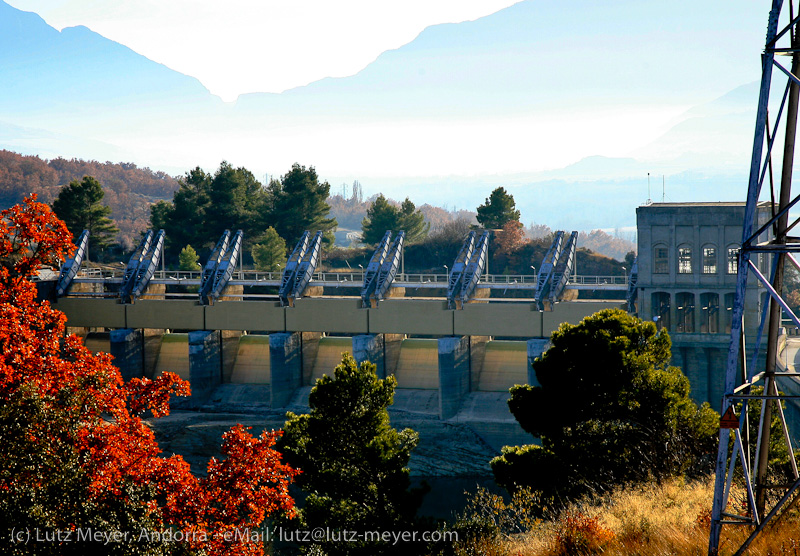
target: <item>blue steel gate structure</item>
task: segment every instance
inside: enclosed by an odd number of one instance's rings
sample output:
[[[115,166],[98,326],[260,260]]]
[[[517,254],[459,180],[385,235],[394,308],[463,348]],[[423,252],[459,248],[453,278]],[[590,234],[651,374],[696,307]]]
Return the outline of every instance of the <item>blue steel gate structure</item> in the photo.
[[[787,8],[782,0],[773,0],[769,15],[765,49],[762,56],[762,75],[752,154],[732,319],[730,343],[727,360],[714,494],[708,554],[717,555],[723,527],[743,526],[751,528],[751,533],[735,554],[742,554],[765,527],[779,519],[800,499],[800,480],[793,452],[792,438],[780,402],[799,397],[779,393],[777,381],[797,381],[800,374],[778,366],[779,331],[782,312],[800,328],[800,321],[781,297],[785,263],[800,269],[794,254],[800,252],[800,238],[787,235],[800,220],[789,223],[789,212],[800,199],[792,196],[791,186],[800,84],[800,42],[797,35],[797,24],[800,18],[790,0]],[[744,308],[747,283],[750,274],[764,285],[771,298],[761,313],[752,359],[744,344]],[[792,482],[781,484],[767,473],[770,453],[770,425],[774,414],[782,422],[782,441],[788,444],[793,476]],[[733,475],[740,472],[746,494],[746,511],[729,504]],[[771,218],[761,226],[756,220],[757,208],[766,177],[769,181]],[[750,439],[747,404],[762,401],[757,439]],[[780,181],[773,179],[772,150],[781,131],[783,135]],[[779,105],[774,122],[770,122],[770,92],[774,81],[781,92],[772,99],[772,106]],[[770,262],[770,276],[765,276],[754,261],[759,255],[766,255]],[[785,55],[791,62],[790,70],[776,60],[776,55]],[[760,239],[771,230],[774,239],[767,241]],[[757,370],[756,362],[762,360],[765,368]]]

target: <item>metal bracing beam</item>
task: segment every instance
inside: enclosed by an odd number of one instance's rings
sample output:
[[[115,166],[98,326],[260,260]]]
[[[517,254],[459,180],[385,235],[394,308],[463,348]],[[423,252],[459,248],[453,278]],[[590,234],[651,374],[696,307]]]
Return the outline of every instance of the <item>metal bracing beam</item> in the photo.
[[[202,304],[208,304],[209,296],[213,283],[213,279],[216,274],[217,269],[228,247],[230,239],[230,231],[226,229],[221,236],[203,268],[199,292],[199,297]]]
[[[140,262],[129,293],[122,298],[123,303],[133,303],[146,289],[154,273],[157,268],[162,256],[165,234],[164,230],[159,230],[149,249]]]
[[[283,306],[289,304],[288,300],[292,293],[298,266],[305,254],[309,243],[310,232],[305,230],[288,259],[281,278],[281,285],[279,291],[279,297]]]
[[[544,258],[540,267],[537,277],[537,287],[534,297],[537,303],[539,310],[544,310],[544,301],[548,295],[553,271],[561,252],[563,241],[564,231],[556,231],[553,241]]]
[[[239,260],[243,238],[243,234],[242,230],[238,230],[234,236],[216,268],[211,287],[207,298],[203,299],[203,303],[210,304],[220,297],[224,289],[230,280],[234,272]]]
[[[638,257],[635,257],[628,280],[628,287],[626,297],[628,312],[632,314],[636,312],[636,305],[638,294],[637,281],[638,283]]]
[[[405,232],[399,231],[392,245],[386,258],[381,266],[379,273],[376,280],[374,295],[376,306],[379,301],[383,299],[394,281],[401,259],[404,242]]]
[[[71,258],[65,261],[61,268],[56,290],[56,295],[60,297],[65,295],[71,285],[73,280],[77,274],[88,250],[89,231],[84,229],[77,241],[76,248]]]
[[[124,300],[129,298],[134,285],[139,266],[149,250],[154,235],[152,230],[147,230],[136,250],[132,254],[127,265],[122,281],[122,285],[120,289],[120,297]]]
[[[319,254],[321,249],[322,231],[318,231],[312,239],[301,260],[298,262],[292,285],[291,292],[285,299],[281,295],[281,300],[284,305],[293,306],[296,299],[302,296],[306,288],[311,280],[319,259]]]
[[[448,307],[452,309],[456,305],[457,297],[460,293],[463,283],[463,275],[467,264],[470,259],[474,249],[476,231],[470,231],[465,240],[453,264],[448,277],[448,288],[447,293]]]
[[[361,293],[362,307],[366,308],[370,307],[370,298],[374,292],[377,282],[377,278],[389,248],[389,244],[392,231],[386,231],[379,245],[373,254],[368,264],[364,274],[364,279]]]
[[[463,277],[461,290],[457,305],[457,309],[463,309],[463,305],[469,301],[473,295],[480,279],[485,266],[488,255],[488,247],[490,232],[486,230],[481,236],[475,248],[463,273]]]
[[[784,491],[780,501],[771,505],[766,496],[767,489],[774,493],[775,486],[769,486],[770,427],[774,407],[783,425],[782,439],[791,453],[793,449],[790,434],[780,407],[781,401],[792,397],[780,394],[775,384],[776,378],[791,374],[778,371],[780,313],[785,312],[797,323],[797,318],[782,297],[783,274],[785,262],[795,263],[790,253],[798,248],[788,236],[789,210],[800,198],[792,195],[791,189],[798,110],[800,103],[800,56],[797,25],[800,17],[794,17],[792,2],[789,9],[791,21],[781,33],[777,31],[784,0],[773,0],[768,23],[766,46],[762,59],[762,77],[754,137],[735,298],[732,313],[731,339],[728,354],[722,412],[726,411],[741,400],[739,427],[734,429],[736,446],[729,459],[730,428],[720,428],[708,554],[714,556],[718,553],[723,525],[744,525],[756,528],[734,554],[742,554],[761,531],[794,501],[800,480],[790,486],[776,487]],[[768,109],[773,72],[776,65],[787,79],[788,103],[786,92],[781,103],[781,113],[786,102],[780,196],[776,212],[773,193],[772,218],[755,231],[758,203],[766,167],[771,164],[772,145],[778,133],[778,121],[773,135],[769,134]],[[763,283],[770,295],[769,311],[764,310],[759,327],[759,337],[766,324],[767,334],[763,371],[757,373],[753,364],[740,383],[738,366],[744,359],[744,307],[748,276],[751,272]],[[738,462],[747,478],[754,477],[754,485],[748,484],[748,506],[752,508],[752,520],[725,520],[731,482]],[[756,451],[752,454],[742,446],[742,438],[747,432],[747,402],[751,399],[760,399],[762,403]],[[767,253],[772,259],[772,279],[765,278],[750,258],[757,253]],[[791,72],[775,62],[774,57],[777,51],[792,53],[792,67]],[[779,48],[775,45],[784,34],[790,42],[790,48]],[[772,228],[775,238],[766,243],[758,238]],[[763,394],[751,394],[751,387],[764,383]],[[756,362],[760,346],[759,341],[752,360]],[[765,138],[769,148],[764,157]]]
[[[577,243],[578,232],[573,230],[566,244],[561,251],[552,274],[551,283],[549,291],[549,298],[552,309],[552,304],[559,300],[568,282],[573,269],[574,269]]]

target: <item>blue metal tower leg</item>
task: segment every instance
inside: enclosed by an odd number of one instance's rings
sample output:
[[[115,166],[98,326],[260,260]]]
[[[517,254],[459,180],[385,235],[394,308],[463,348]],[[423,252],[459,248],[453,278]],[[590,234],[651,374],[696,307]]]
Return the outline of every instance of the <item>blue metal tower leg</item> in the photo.
[[[742,247],[740,253],[735,298],[732,314],[731,337],[727,360],[725,384],[725,395],[722,401],[723,414],[736,400],[737,372],[741,351],[745,347],[741,345],[746,287],[752,253],[765,252],[780,253],[781,245],[782,224],[777,215],[771,221],[778,224],[776,249],[766,249],[758,244],[759,231],[753,233],[757,206],[764,175],[762,168],[763,148],[767,123],[768,106],[776,43],[779,38],[785,34],[793,37],[795,33],[795,21],[790,22],[786,29],[779,34],[778,26],[783,0],[773,0],[768,26],[765,51],[762,58],[762,75],[748,186],[747,200],[743,225]],[[723,513],[727,504],[727,473],[733,473],[732,464],[729,472],[727,467],[730,429],[721,427],[716,465],[716,475],[708,553],[713,556],[718,553],[723,522]],[[791,181],[784,176],[784,186],[781,193],[781,209],[788,203]],[[777,331],[769,336],[767,343],[768,358],[776,355]],[[787,141],[793,144],[796,113],[790,115],[787,125]],[[765,521],[773,517],[776,511],[771,511],[737,553],[741,553],[763,526]],[[765,473],[765,467],[759,464],[759,473]],[[755,515],[752,519],[757,523],[761,516]],[[746,420],[740,416],[740,428]],[[786,156],[783,170],[786,171]],[[750,380],[745,386],[749,390]],[[772,312],[775,317],[779,316],[777,312]],[[767,361],[767,371],[771,363]],[[789,77],[796,82],[794,76]]]

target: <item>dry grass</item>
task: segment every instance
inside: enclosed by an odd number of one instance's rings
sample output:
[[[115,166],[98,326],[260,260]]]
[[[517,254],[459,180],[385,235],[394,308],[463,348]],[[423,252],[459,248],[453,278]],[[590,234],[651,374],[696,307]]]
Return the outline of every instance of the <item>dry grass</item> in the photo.
[[[661,484],[621,490],[601,499],[574,505],[555,522],[542,522],[527,533],[511,536],[505,541],[504,552],[511,556],[555,556],[579,554],[599,554],[615,556],[706,556],[708,544],[708,518],[713,491],[713,481],[689,483],[677,479]],[[770,556],[785,555],[800,556],[800,521],[796,514],[786,518],[777,526],[764,533],[751,547],[747,554]],[[741,527],[724,526],[720,555],[731,555],[750,532]]]

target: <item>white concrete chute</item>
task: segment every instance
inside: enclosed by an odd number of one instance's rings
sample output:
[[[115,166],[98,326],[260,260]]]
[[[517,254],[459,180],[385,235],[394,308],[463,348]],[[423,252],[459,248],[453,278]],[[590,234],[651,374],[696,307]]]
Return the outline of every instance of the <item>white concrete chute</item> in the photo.
[[[400,263],[404,241],[405,231],[399,231],[381,267],[377,277],[374,295],[376,303],[383,299],[394,281]]]
[[[321,249],[322,231],[318,231],[310,243],[302,258],[298,263],[291,289],[291,293],[285,297],[281,296],[281,300],[284,305],[293,306],[296,299],[302,296],[305,290],[312,278],[317,266]]]
[[[217,266],[213,279],[213,283],[207,300],[209,304],[218,299],[224,289],[227,285],[231,278],[238,262],[240,255],[243,238],[243,231],[239,229],[236,233]]]
[[[230,230],[225,230],[208,259],[202,273],[199,294],[202,303],[207,304],[213,283],[213,279],[224,255],[228,248],[230,237]]]
[[[146,289],[162,257],[165,234],[164,230],[159,230],[147,253],[139,264],[136,274],[133,280],[133,285],[129,293],[122,298],[124,303],[133,303]]]
[[[448,277],[448,288],[447,293],[448,307],[453,308],[457,302],[457,297],[461,292],[463,281],[464,272],[473,252],[475,245],[475,231],[470,231],[465,240],[453,264]]]
[[[141,240],[139,245],[130,258],[122,279],[122,286],[120,290],[120,296],[123,300],[130,297],[130,294],[133,288],[138,269],[143,259],[149,251],[152,241],[154,235],[152,230],[148,230]]]
[[[73,280],[77,274],[84,259],[88,251],[89,230],[83,230],[78,240],[75,251],[72,257],[66,261],[61,267],[56,289],[56,294],[60,297],[65,295],[71,285]]]
[[[281,285],[279,291],[279,297],[283,306],[288,305],[288,299],[292,292],[294,286],[298,265],[305,255],[309,242],[310,232],[305,230],[288,259],[281,278]]]
[[[550,305],[552,309],[552,304],[559,300],[568,282],[575,265],[576,251],[578,232],[573,230],[566,244],[559,255],[558,260],[553,271],[549,294]]]
[[[387,253],[389,249],[389,244],[392,231],[386,231],[378,247],[373,254],[368,264],[364,274],[364,280],[361,292],[362,305],[366,308],[370,307],[370,298],[376,289],[378,275],[383,264],[386,258]]]
[[[550,288],[552,275],[557,261],[561,253],[564,234],[564,230],[555,232],[553,241],[542,262],[537,277],[537,285],[534,297],[540,310],[544,309],[543,301],[548,297]]]
[[[463,304],[469,301],[474,293],[486,264],[488,253],[488,244],[490,235],[490,231],[485,231],[481,236],[476,246],[471,255],[468,263],[464,272],[463,281],[457,308],[463,308]]]

